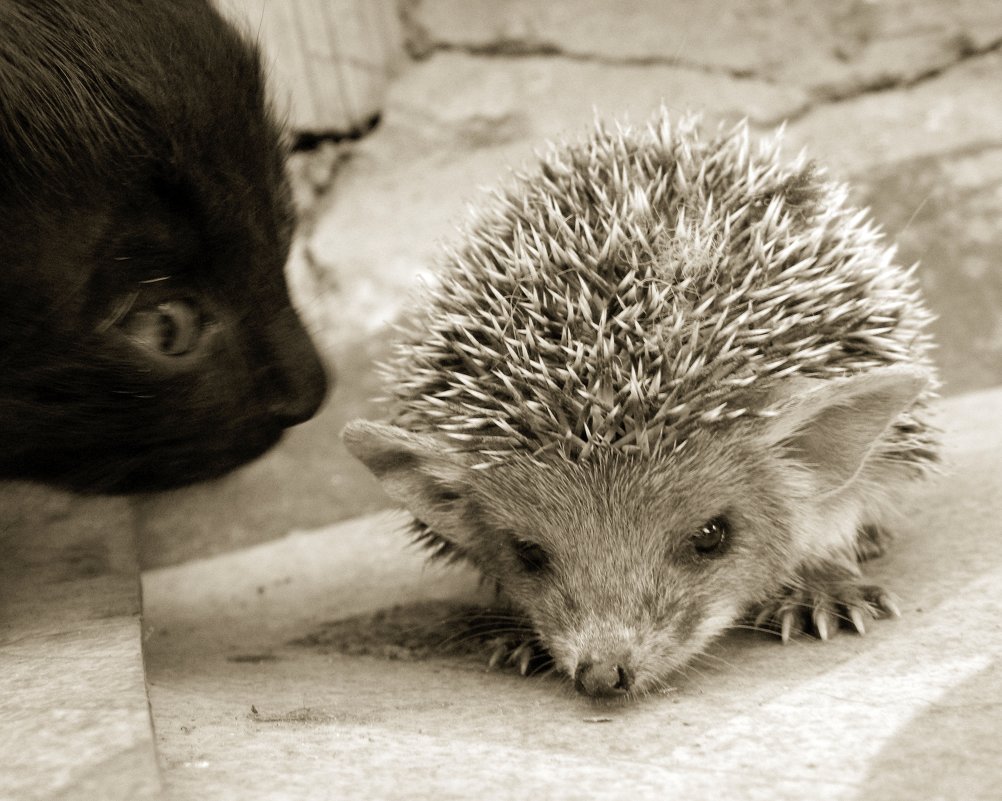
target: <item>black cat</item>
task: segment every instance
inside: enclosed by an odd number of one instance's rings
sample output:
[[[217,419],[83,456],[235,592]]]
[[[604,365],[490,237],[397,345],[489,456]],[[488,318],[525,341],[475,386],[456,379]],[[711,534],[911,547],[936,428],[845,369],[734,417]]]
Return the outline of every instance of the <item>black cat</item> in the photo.
[[[279,127],[267,107],[258,52],[203,0],[1,0],[0,5],[0,476],[43,480],[84,491],[123,492],[175,486],[217,476],[263,453],[279,439],[284,428],[311,418],[325,395],[328,378],[290,302],[283,272],[293,223]]]

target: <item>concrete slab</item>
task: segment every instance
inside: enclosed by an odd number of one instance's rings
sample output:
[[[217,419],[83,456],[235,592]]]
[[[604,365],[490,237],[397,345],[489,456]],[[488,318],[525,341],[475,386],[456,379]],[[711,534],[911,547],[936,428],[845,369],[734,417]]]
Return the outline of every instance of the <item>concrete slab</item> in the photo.
[[[441,51],[457,51],[502,57],[533,54],[616,63],[677,65],[739,78],[753,77],[806,87],[813,95],[830,98],[917,80],[971,55],[997,47],[1002,38],[1002,9],[978,0],[944,3],[937,0],[886,0],[862,3],[851,0],[830,0],[822,4],[807,0],[704,0],[698,4],[682,0],[629,0],[613,4],[600,0],[537,3],[532,0],[411,0],[403,5],[408,49],[418,57]]]
[[[130,507],[123,499],[83,498],[33,484],[0,482],[0,799],[14,801],[138,801],[160,797],[160,782],[145,686],[141,647],[139,576]]]
[[[935,357],[950,395],[1002,383],[1002,272],[996,268],[1002,248],[1002,162],[1002,140],[994,146],[962,148],[957,151],[874,166],[857,185],[859,199],[872,207],[875,218],[881,221],[889,237],[898,244],[901,263],[921,262],[917,275],[930,306],[938,316],[931,327],[938,346]]]
[[[406,546],[400,514],[385,513],[144,575],[147,668],[159,750],[171,799],[234,798],[571,798],[886,799],[995,799],[1002,772],[995,749],[1002,698],[1002,524],[1001,389],[949,399],[942,409],[948,436],[947,474],[916,492],[897,546],[867,569],[902,597],[902,619],[877,623],[865,637],[844,634],[825,644],[804,637],[785,647],[767,635],[739,631],[723,639],[666,693],[627,703],[595,703],[577,696],[560,677],[522,678],[509,672],[486,672],[481,663],[464,656],[389,659],[288,644],[324,624],[397,604],[413,605],[433,598],[461,604],[479,597],[475,576],[467,571],[424,566],[421,554]]]

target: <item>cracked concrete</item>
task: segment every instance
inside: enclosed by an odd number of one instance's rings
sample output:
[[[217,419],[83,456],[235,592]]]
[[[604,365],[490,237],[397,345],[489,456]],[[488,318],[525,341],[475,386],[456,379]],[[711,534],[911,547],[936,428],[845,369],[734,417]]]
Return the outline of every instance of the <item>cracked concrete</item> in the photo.
[[[574,3],[537,3],[530,0],[409,0],[401,5],[405,44],[412,55],[420,59],[436,51],[458,51],[477,55],[510,56],[543,55],[635,66],[679,66],[741,78],[755,77],[769,81],[802,85],[830,100],[876,87],[906,85],[946,69],[968,57],[997,48],[1002,37],[1002,11],[978,0],[947,4],[930,0],[898,0],[879,2],[837,0],[820,4],[809,0],[777,3],[773,0],[692,3],[681,0],[635,0],[613,4],[596,0]]]
[[[815,94],[821,102],[835,102],[874,92],[892,91],[896,89],[912,87],[923,82],[940,76],[966,61],[997,52],[1002,46],[1002,36],[990,40],[979,46],[973,44],[965,36],[953,40],[953,51],[939,63],[935,61],[909,73],[900,74],[878,73],[849,86],[820,86],[815,89]]]
[[[999,383],[1002,360],[1002,283],[997,279],[1000,242],[999,221],[1002,217],[1002,142],[987,146],[974,146],[947,153],[923,156],[900,163],[876,167],[864,185],[861,199],[870,205],[897,242],[904,259],[921,261],[920,280],[940,317],[932,325],[939,347],[936,357],[948,382],[948,392],[955,393]]]
[[[818,105],[786,128],[791,145],[808,147],[812,154],[844,176],[865,179],[873,167],[973,147],[989,147],[1002,140],[1002,123],[999,119],[997,96],[1002,75],[1002,53],[997,50],[988,54],[963,61],[954,68],[917,84],[877,93],[868,92],[849,99]]]

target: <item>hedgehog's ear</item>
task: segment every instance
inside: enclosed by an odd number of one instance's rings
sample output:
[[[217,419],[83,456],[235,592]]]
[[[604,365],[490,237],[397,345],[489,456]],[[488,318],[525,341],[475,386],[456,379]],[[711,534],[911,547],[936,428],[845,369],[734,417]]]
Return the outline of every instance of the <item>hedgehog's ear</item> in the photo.
[[[856,477],[879,438],[902,412],[908,409],[929,382],[929,374],[917,368],[895,366],[877,369],[845,379],[788,382],[771,404],[776,414],[769,422],[764,433],[765,444],[770,447],[780,447],[788,457],[809,470],[818,483],[818,489],[823,495],[838,492]]]
[[[471,469],[469,458],[460,453],[449,452],[446,444],[434,435],[412,433],[395,426],[357,419],[345,426],[341,436],[349,451],[367,466],[378,479],[389,496],[402,504],[418,519],[443,537],[461,545],[472,535],[477,514],[469,495],[477,471]]]

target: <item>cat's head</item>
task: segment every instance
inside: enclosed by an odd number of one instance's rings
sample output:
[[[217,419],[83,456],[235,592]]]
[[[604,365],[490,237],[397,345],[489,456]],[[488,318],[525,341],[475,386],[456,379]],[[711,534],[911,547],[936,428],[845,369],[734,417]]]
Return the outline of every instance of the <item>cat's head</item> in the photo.
[[[267,451],[287,428],[314,415],[329,385],[326,372],[290,301],[284,275],[293,223],[280,131],[267,105],[258,53],[204,2],[137,5],[79,1],[48,9],[44,22],[34,3],[13,3],[0,10],[0,25],[18,34],[0,41],[0,60],[7,64],[0,78],[0,93],[11,101],[0,110],[0,162],[11,166],[0,179],[0,476],[34,478],[89,491],[133,491],[179,485],[219,475]]]

